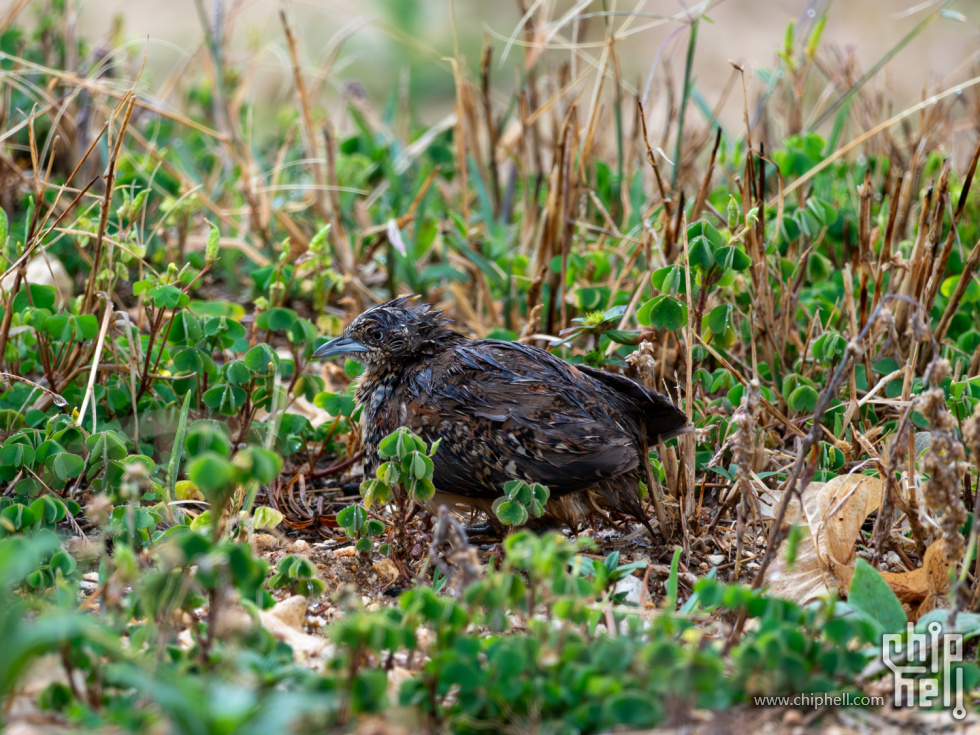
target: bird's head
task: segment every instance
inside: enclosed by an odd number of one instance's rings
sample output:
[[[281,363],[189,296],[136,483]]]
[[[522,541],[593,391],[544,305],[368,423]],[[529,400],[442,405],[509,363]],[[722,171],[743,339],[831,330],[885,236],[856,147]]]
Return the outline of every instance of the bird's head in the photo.
[[[314,359],[351,354],[370,367],[395,367],[431,353],[438,344],[459,335],[446,327],[450,320],[444,317],[441,311],[430,310],[427,304],[411,305],[416,296],[406,296],[372,307],[358,316],[344,331],[342,335],[320,346],[313,354]]]

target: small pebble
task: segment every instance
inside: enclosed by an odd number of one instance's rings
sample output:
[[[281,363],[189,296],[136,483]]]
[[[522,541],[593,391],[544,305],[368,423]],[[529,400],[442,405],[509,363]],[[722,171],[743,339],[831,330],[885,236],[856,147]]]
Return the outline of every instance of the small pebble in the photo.
[[[720,554],[713,554],[706,557],[707,561],[713,566],[718,566],[725,562],[725,556]]]
[[[625,593],[624,601],[631,604],[639,604],[641,595],[643,590],[643,583],[641,579],[633,575],[628,575],[617,582],[614,588],[614,594]]]
[[[299,630],[303,630],[308,605],[308,601],[304,596],[296,595],[288,598],[276,604],[268,613],[291,627]]]
[[[253,541],[257,549],[272,549],[277,548],[280,544],[279,539],[270,534],[258,533],[253,536]]]
[[[390,584],[396,581],[400,575],[398,568],[392,560],[388,558],[384,558],[373,566],[373,570],[385,584]]]

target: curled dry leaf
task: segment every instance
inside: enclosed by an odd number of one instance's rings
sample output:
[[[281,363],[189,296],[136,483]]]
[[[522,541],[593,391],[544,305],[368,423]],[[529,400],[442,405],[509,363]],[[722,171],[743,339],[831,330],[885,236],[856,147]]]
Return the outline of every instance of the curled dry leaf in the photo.
[[[769,576],[770,587],[774,594],[803,604],[824,595],[831,589],[848,589],[853,575],[858,533],[869,515],[880,507],[884,488],[882,478],[865,475],[845,475],[824,483],[810,483],[803,493],[802,509],[798,500],[791,504],[786,518],[805,527],[805,534],[798,547],[795,563],[791,569],[786,564],[786,542],[781,548]],[[948,562],[941,542],[929,546],[921,568],[904,573],[883,573],[885,579],[902,602],[916,605],[915,618],[932,608],[948,589]]]
[[[271,610],[259,612],[261,624],[276,637],[290,645],[297,660],[312,663],[325,660],[333,655],[333,647],[326,638],[310,635],[302,630],[304,624],[308,601],[303,596],[293,596],[277,604]]]

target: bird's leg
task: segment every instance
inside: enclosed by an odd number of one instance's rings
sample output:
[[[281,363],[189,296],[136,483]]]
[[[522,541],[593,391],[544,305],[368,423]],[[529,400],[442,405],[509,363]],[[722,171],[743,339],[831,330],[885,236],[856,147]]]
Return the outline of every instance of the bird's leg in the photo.
[[[642,523],[650,534],[651,542],[656,541],[658,537],[650,523],[647,517],[641,517],[636,520],[638,520]]]
[[[475,523],[465,527],[465,530],[468,538],[487,537],[499,537],[499,533],[495,527],[488,521],[481,523]]]

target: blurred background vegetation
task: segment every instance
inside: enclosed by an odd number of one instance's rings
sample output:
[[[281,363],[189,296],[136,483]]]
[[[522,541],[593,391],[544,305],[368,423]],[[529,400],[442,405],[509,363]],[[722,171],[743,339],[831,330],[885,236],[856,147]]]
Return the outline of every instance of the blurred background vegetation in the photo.
[[[796,24],[798,38],[806,35],[822,15],[828,17],[822,39],[827,52],[824,71],[838,83],[849,75],[852,82],[886,57],[889,64],[871,85],[896,110],[974,75],[980,46],[980,5],[961,1],[945,20],[929,16],[941,3],[893,3],[882,0],[727,0],[692,3],[664,1],[614,2],[442,0],[367,0],[363,2],[247,0],[132,2],[125,0],[62,0],[55,4],[67,31],[91,45],[115,50],[99,67],[125,80],[147,55],[141,89],[179,106],[184,85],[200,81],[187,71],[209,61],[203,25],[222,27],[228,73],[249,74],[248,96],[257,133],[267,138],[269,126],[289,124],[276,110],[293,108],[292,71],[278,14],[285,9],[296,29],[302,67],[319,91],[315,103],[332,112],[354,84],[365,90],[373,102],[395,104],[408,93],[419,124],[432,124],[454,106],[455,88],[450,59],[457,55],[474,72],[480,68],[484,42],[494,44],[494,93],[502,100],[513,91],[523,64],[521,22],[529,10],[552,19],[553,33],[542,52],[569,61],[583,68],[598,59],[609,33],[616,34],[621,77],[640,92],[654,119],[663,119],[668,91],[676,93],[684,73],[687,21],[706,12],[693,62],[697,94],[712,108],[732,81],[729,60],[744,64],[750,78],[750,94],[758,95],[780,71],[779,49],[788,24]],[[5,0],[0,5],[0,21],[14,18],[27,29],[55,21],[44,2]],[[718,109],[718,117],[726,127],[741,125],[740,94]],[[811,83],[807,93],[817,97],[826,89]],[[904,38],[908,45],[895,52]]]

